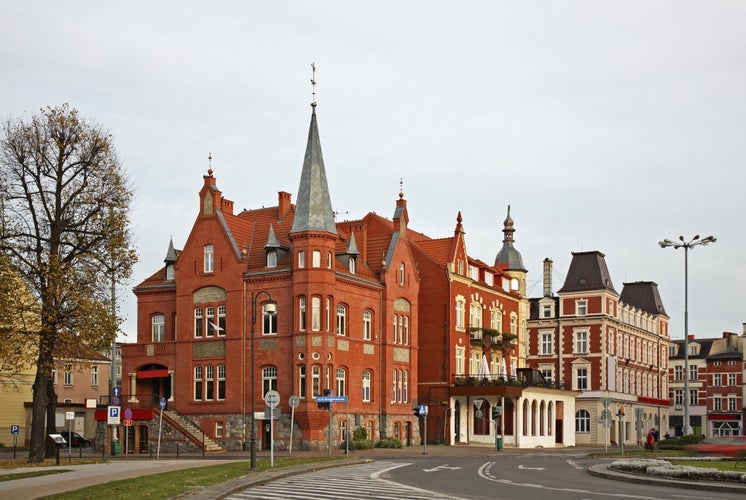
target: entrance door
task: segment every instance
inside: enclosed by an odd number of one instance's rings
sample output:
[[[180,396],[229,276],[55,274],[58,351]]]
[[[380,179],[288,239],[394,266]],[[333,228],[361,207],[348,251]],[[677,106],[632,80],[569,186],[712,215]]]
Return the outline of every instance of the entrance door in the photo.
[[[460,402],[456,400],[454,407],[454,429],[455,437],[454,442],[459,444],[460,440],[460,425],[461,417],[460,406]]]

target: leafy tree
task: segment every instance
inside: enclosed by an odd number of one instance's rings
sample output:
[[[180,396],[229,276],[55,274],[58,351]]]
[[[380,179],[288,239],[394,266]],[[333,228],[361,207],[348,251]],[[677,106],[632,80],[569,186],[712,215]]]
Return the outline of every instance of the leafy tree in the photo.
[[[125,174],[115,152],[111,136],[97,124],[85,121],[74,108],[65,105],[43,109],[28,120],[10,119],[3,124],[3,135],[0,139],[0,201],[2,205],[2,231],[0,250],[9,257],[13,266],[34,296],[39,308],[36,371],[33,387],[33,401],[29,463],[42,461],[45,455],[46,429],[55,429],[56,397],[51,377],[55,356],[73,354],[80,345],[100,349],[111,344],[116,335],[120,322],[110,289],[113,283],[120,283],[129,277],[137,257],[130,247],[129,208],[132,196]],[[46,453],[54,452],[53,444],[46,443]]]

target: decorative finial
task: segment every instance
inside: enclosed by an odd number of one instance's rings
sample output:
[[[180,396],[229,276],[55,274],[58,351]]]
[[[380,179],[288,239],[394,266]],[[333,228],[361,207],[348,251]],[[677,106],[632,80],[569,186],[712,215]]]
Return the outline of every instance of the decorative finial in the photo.
[[[210,175],[210,177],[213,173],[212,166],[212,158],[211,153],[212,152],[208,153],[208,175]]]
[[[403,178],[400,177],[400,189],[399,198],[402,199],[404,195],[403,192]]]
[[[316,107],[315,94],[315,87],[316,83],[315,76],[315,63],[311,63],[312,71],[312,77],[311,81],[312,87],[312,101],[311,106],[315,108]]]

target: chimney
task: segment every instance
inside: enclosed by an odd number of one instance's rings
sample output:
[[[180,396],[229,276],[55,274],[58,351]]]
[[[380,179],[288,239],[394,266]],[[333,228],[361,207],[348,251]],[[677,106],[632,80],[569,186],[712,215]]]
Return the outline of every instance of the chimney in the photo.
[[[694,334],[690,334],[687,336],[689,341],[691,341],[695,340],[695,336]]]
[[[552,284],[551,280],[552,270],[552,265],[553,263],[551,259],[545,258],[543,262],[543,288],[545,297],[550,297],[552,294]],[[744,328],[746,332],[746,323]]]
[[[291,194],[283,191],[278,191],[278,211],[279,219],[282,219],[288,212],[291,206]]]
[[[743,335],[746,336],[746,322],[744,323],[742,323],[742,327]]]

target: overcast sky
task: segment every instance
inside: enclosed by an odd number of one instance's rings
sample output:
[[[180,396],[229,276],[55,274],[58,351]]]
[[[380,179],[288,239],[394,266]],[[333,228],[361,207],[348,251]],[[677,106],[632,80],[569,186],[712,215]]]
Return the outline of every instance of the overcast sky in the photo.
[[[461,210],[469,254],[491,264],[502,243],[502,230],[508,204],[515,223],[516,245],[528,270],[529,297],[542,295],[542,260],[554,260],[554,292],[562,286],[573,251],[603,251],[617,292],[625,282],[644,280],[658,283],[675,340],[684,335],[684,251],[659,248],[660,239],[714,235],[718,242],[689,252],[689,331],[699,337],[717,337],[724,331],[741,332],[746,318],[746,232],[744,228],[746,175],[746,1],[688,1],[336,2],[44,1],[0,1],[0,116],[27,118],[41,108],[66,103],[110,130],[135,192],[132,217],[135,244],[140,258],[132,282],[122,289],[125,341],[136,340],[136,302],[130,288],[162,266],[171,236],[177,249],[183,247],[198,210],[198,194],[211,152],[218,186],[237,209],[277,205],[277,191],[297,192],[311,110],[311,63],[315,61],[317,114],[332,203],[340,219],[356,219],[371,211],[391,218],[402,180],[412,228],[433,237],[451,236]]]

